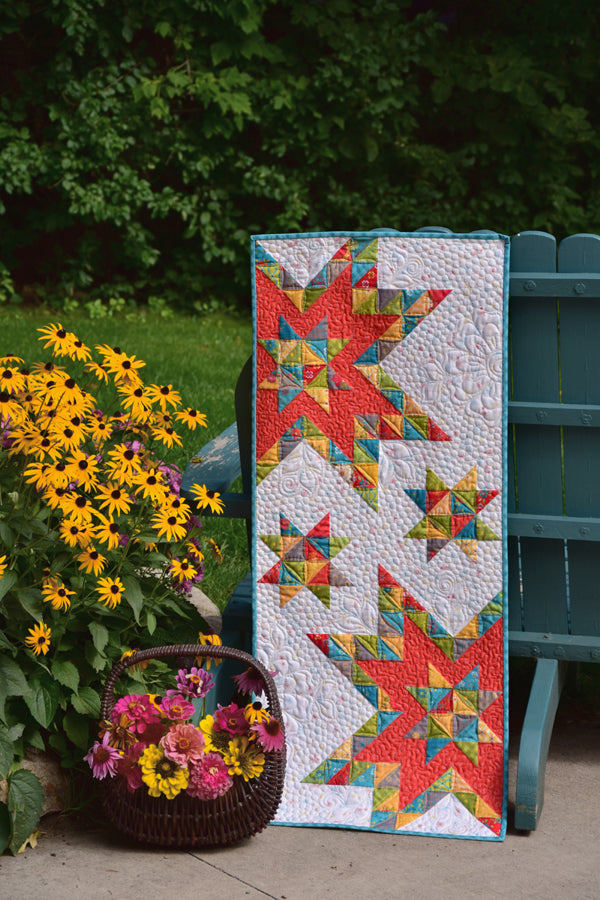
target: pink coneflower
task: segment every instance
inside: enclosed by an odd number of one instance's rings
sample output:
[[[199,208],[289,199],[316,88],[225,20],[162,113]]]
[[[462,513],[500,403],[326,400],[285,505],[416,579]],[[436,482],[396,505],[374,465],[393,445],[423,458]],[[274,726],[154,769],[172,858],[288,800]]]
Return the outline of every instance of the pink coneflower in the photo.
[[[190,718],[195,713],[195,706],[179,692],[172,691],[168,691],[166,695],[161,702],[160,707],[163,713],[170,719],[174,721],[183,721]]]
[[[162,739],[160,745],[166,757],[184,768],[189,765],[199,762],[204,753],[205,742],[203,734],[193,724],[181,723],[172,727]]]
[[[119,752],[109,745],[110,734],[106,732],[102,741],[96,741],[84,759],[89,765],[92,770],[93,776],[101,780],[104,779],[107,775],[114,776],[117,764],[121,757]]]
[[[147,725],[157,722],[160,716],[159,710],[152,704],[146,695],[129,695],[117,701],[111,713],[111,718],[113,722],[118,722],[121,714],[125,713],[132,723],[127,726],[130,730],[138,734],[143,734],[146,729]]]
[[[266,721],[258,722],[249,729],[256,735],[258,742],[263,749],[267,751],[277,751],[282,749],[285,742],[283,729],[281,723],[272,716]]]
[[[213,799],[225,793],[233,785],[233,778],[229,775],[228,766],[220,755],[214,752],[210,752],[203,755],[198,762],[190,767],[190,777],[187,792],[190,796],[205,800]]]
[[[177,689],[186,696],[203,698],[214,686],[214,682],[211,674],[202,668],[192,667],[190,670],[180,669],[176,680]]]
[[[232,676],[238,687],[241,692],[249,695],[253,694],[260,695],[265,692],[265,684],[263,679],[256,669],[250,667],[243,672],[237,675]]]
[[[246,734],[248,730],[248,722],[245,715],[245,710],[233,703],[225,707],[220,706],[214,715],[214,729],[218,731],[225,731],[232,735],[239,734]]]

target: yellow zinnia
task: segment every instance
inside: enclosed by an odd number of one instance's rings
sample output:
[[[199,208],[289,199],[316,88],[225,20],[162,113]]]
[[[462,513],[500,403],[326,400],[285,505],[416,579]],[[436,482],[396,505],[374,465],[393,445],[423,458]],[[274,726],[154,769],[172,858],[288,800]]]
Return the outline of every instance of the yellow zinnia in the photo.
[[[250,743],[248,738],[244,736],[240,736],[232,739],[229,743],[228,749],[223,755],[223,759],[229,767],[229,775],[240,775],[247,781],[260,775],[263,771],[265,760],[264,754],[255,745]]]
[[[168,799],[172,799],[183,790],[187,788],[189,781],[189,772],[166,757],[161,749],[156,744],[150,744],[141,755],[139,761],[142,771],[142,779],[149,788],[148,792],[151,797],[158,798],[162,792]]]

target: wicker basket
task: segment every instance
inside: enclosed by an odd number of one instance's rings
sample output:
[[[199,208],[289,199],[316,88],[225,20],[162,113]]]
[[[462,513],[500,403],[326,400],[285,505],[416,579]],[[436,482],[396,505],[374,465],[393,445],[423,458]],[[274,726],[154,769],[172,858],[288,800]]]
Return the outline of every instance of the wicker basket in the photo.
[[[249,837],[263,830],[275,814],[281,800],[285,769],[285,748],[276,752],[265,752],[265,766],[260,776],[247,782],[235,777],[233,786],[223,795],[213,800],[201,800],[180,792],[174,799],[150,797],[145,789],[140,788],[133,793],[128,792],[120,779],[107,778],[101,784],[104,808],[109,819],[119,831],[138,842],[162,847],[183,848],[224,845]],[[129,667],[146,660],[204,656],[233,659],[257,670],[264,680],[269,712],[281,722],[281,709],[272,677],[258,661],[245,652],[223,646],[186,644],[167,646],[136,652],[113,668],[106,682],[101,705],[101,717],[108,720],[114,705],[114,687],[119,676]]]

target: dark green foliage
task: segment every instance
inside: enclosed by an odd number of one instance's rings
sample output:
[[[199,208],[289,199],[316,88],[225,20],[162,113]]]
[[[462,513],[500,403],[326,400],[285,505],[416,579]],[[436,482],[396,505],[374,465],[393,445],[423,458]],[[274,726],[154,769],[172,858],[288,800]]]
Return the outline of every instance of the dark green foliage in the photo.
[[[9,298],[14,288],[23,298],[160,297],[190,309],[245,302],[249,292],[248,237],[250,233],[388,226],[408,230],[427,224],[444,224],[458,231],[485,226],[508,233],[531,227],[558,233],[600,230],[597,65],[600,44],[595,8],[584,0],[487,6],[473,0],[452,4],[379,0],[122,0],[56,0],[46,5],[27,0],[5,5],[0,17],[0,53],[4,81],[0,98],[0,298]]]

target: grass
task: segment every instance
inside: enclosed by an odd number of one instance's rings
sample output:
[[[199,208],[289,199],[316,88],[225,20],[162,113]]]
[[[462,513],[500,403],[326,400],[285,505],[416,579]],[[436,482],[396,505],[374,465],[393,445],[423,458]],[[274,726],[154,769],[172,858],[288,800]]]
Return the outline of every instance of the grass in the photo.
[[[22,357],[29,363],[50,359],[50,350],[44,350],[35,328],[57,321],[91,347],[106,343],[146,362],[141,374],[146,383],[170,384],[181,393],[184,405],[197,408],[208,416],[208,427],[187,433],[187,429],[179,428],[185,447],[176,456],[172,450],[168,458],[184,467],[189,459],[206,443],[234,421],[234,393],[237,377],[244,363],[251,353],[252,327],[250,318],[222,313],[212,313],[201,319],[176,315],[166,318],[158,314],[143,312],[91,320],[82,313],[67,314],[41,310],[0,308],[0,356],[12,353]],[[222,610],[235,586],[249,569],[245,521],[206,517],[203,521],[205,535],[214,538],[223,551],[222,565],[208,559],[202,589]]]

